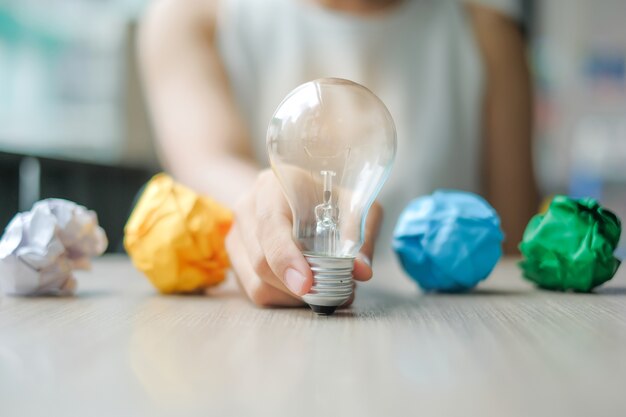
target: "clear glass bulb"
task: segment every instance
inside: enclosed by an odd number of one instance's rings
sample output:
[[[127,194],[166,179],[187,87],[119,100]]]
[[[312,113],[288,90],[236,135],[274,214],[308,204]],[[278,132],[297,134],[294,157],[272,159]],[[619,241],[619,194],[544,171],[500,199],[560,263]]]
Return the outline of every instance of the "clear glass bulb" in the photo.
[[[289,93],[276,110],[268,127],[267,144],[270,162],[290,205],[293,216],[293,236],[312,268],[314,275],[314,284],[310,294],[303,297],[315,310],[330,313],[352,295],[352,272],[354,260],[363,243],[366,215],[389,174],[396,154],[396,133],[393,119],[382,101],[367,88],[348,80],[332,78],[325,78],[305,83]]]

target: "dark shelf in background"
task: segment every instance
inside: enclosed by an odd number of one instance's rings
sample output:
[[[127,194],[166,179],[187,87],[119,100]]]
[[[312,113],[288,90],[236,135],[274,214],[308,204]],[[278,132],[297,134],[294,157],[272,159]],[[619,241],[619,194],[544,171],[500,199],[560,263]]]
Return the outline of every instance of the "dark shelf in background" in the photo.
[[[0,226],[3,231],[9,221],[19,210],[20,165],[24,158],[35,158],[40,164],[40,199],[51,198],[61,198],[73,201],[95,211],[98,215],[100,224],[105,230],[109,239],[109,247],[107,252],[123,252],[123,229],[138,191],[156,171],[151,169],[125,166],[113,166],[91,163],[0,152]]]

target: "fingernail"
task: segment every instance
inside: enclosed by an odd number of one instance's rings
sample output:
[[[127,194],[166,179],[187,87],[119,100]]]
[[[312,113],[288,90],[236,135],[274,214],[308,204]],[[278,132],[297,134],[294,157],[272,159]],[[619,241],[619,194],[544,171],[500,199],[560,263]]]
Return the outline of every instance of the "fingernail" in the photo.
[[[371,268],[371,260],[367,256],[363,254],[359,254],[359,259],[369,267]]]
[[[290,267],[285,273],[285,282],[289,290],[298,295],[303,295],[303,289],[306,281],[306,277],[296,270]]]

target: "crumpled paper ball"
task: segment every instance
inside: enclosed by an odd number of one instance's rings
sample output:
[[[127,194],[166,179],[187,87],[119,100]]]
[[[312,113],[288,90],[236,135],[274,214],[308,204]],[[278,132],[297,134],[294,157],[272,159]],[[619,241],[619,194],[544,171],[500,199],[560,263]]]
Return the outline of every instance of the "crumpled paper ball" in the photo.
[[[394,230],[393,247],[405,271],[426,291],[457,292],[468,291],[489,275],[502,255],[501,245],[504,237],[500,227],[500,220],[494,209],[482,198],[472,193],[457,191],[438,191],[433,194],[413,200],[403,211]]]
[[[190,293],[221,283],[225,278],[229,263],[225,247],[225,238],[232,224],[232,213],[226,208],[209,198],[200,195],[188,188],[176,182],[166,174],[158,174],[149,181],[127,223],[125,229],[124,245],[135,267],[146,275],[151,282],[162,293]]]
[[[555,196],[547,211],[532,218],[526,229],[519,247],[525,259],[520,264],[524,277],[540,287],[551,290],[587,292],[611,279],[621,263],[613,254],[619,241],[621,232],[621,222],[615,214],[604,208],[593,199],[589,198],[577,200],[562,196]]]
[[[0,285],[4,293],[15,295],[70,295],[74,293],[77,284],[71,270],[90,268],[90,258],[103,254],[108,243],[104,230],[99,226],[96,213],[72,202],[60,199],[47,199],[36,203],[30,211],[17,214],[8,225],[0,241]]]

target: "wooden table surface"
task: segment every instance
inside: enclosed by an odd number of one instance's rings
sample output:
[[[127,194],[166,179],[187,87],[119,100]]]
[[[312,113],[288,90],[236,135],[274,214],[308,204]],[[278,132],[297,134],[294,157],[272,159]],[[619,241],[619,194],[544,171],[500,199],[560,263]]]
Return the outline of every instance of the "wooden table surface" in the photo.
[[[0,416],[276,416],[512,416],[626,416],[626,274],[623,267],[614,280],[593,294],[554,293],[535,290],[522,279],[513,261],[502,261],[492,276],[473,293],[464,295],[422,295],[392,261],[377,264],[375,281],[359,287],[356,305],[331,317],[317,317],[308,309],[257,309],[242,298],[232,280],[208,296],[159,296],[124,257],[109,256],[96,261],[93,272],[78,274],[79,288],[76,298],[0,298]]]

